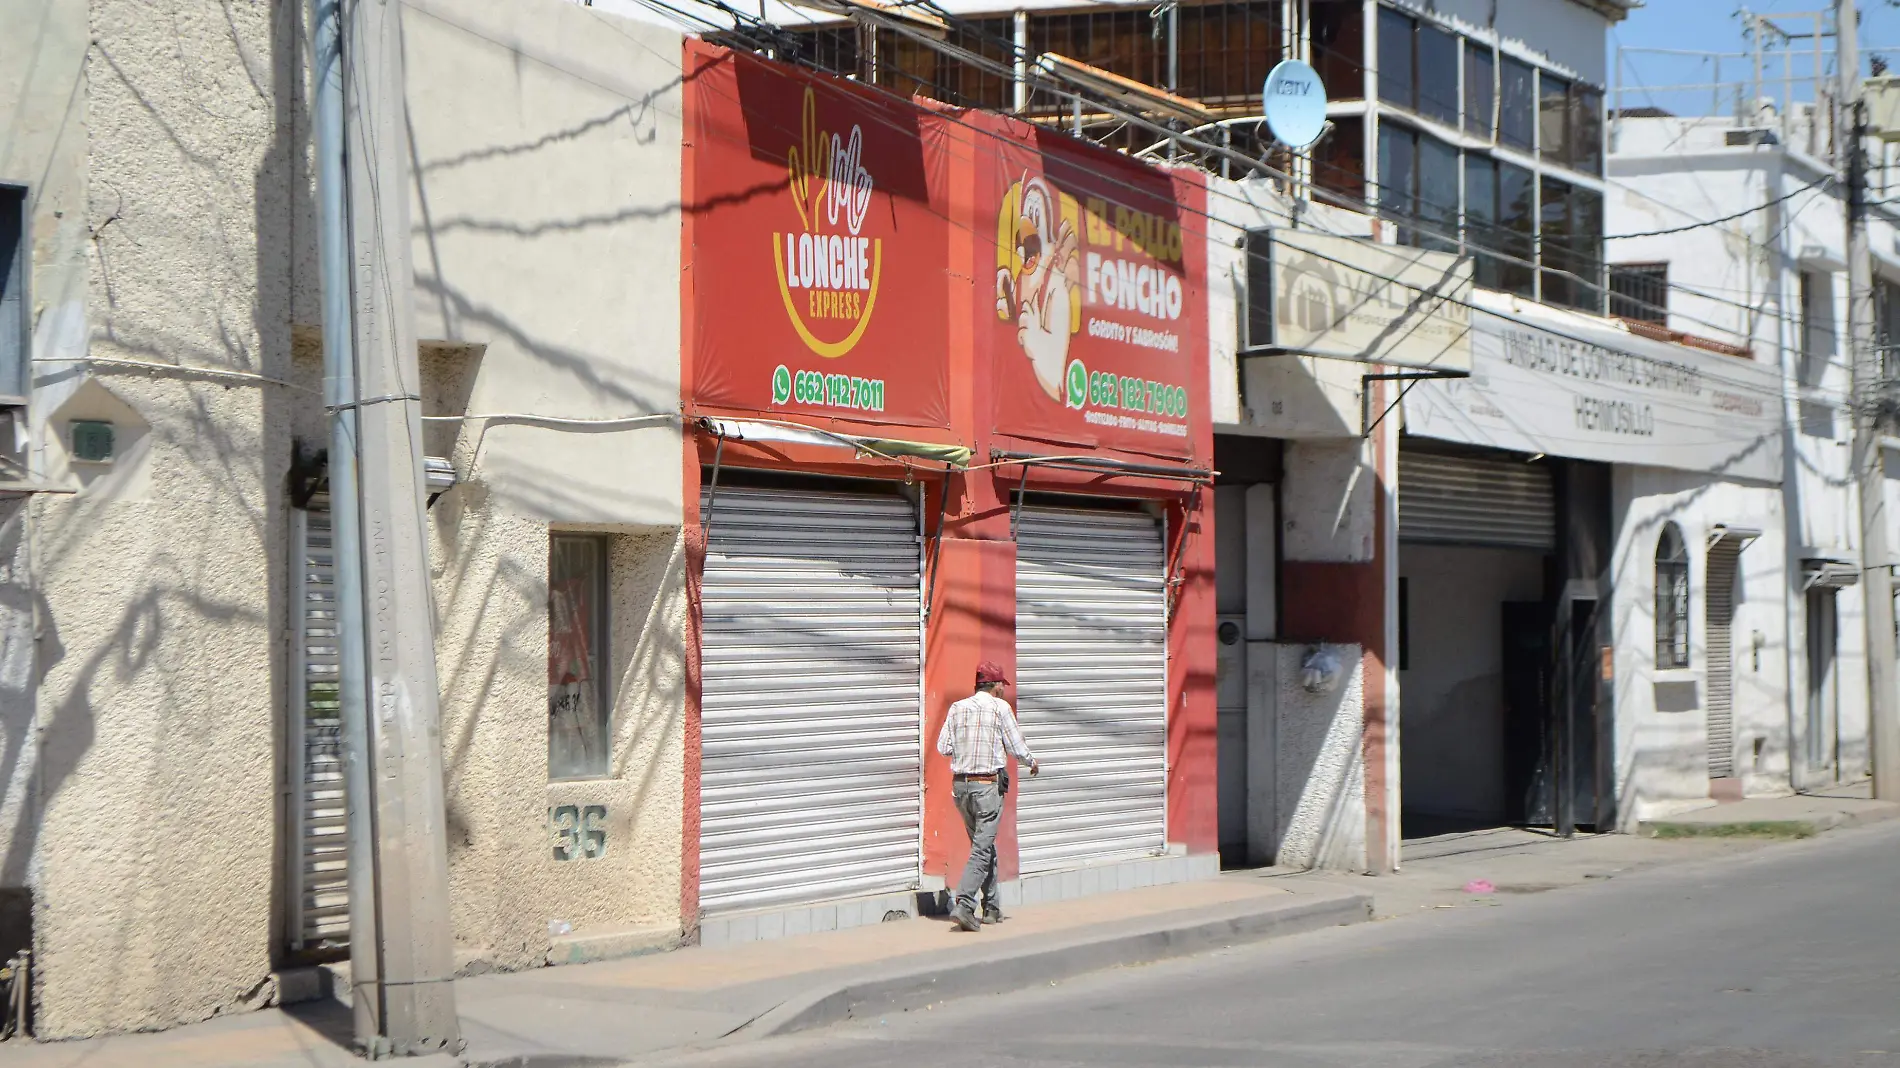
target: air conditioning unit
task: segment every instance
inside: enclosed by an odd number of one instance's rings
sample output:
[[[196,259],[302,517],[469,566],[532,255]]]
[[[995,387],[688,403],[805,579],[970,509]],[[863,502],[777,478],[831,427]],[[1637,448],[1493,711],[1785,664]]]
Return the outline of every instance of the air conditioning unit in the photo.
[[[1866,116],[1870,134],[1886,142],[1900,141],[1900,76],[1887,75],[1863,79],[1862,89],[1866,105]]]

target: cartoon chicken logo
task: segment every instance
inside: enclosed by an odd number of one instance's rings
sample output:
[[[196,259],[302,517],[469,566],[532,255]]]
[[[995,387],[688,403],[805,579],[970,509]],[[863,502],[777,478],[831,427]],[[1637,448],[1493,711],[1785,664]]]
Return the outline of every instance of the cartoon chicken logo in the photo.
[[[1018,342],[1044,391],[1054,400],[1062,400],[1063,375],[1071,338],[1081,328],[1081,269],[1078,234],[1079,210],[1074,198],[1060,195],[1040,176],[1025,174],[1006,193],[999,216],[996,306],[999,320],[1016,323]]]

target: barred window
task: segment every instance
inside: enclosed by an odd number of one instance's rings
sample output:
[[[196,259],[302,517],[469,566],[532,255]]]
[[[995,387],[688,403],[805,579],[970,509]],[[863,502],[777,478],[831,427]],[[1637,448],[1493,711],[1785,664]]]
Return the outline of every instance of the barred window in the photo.
[[[1689,561],[1686,546],[1676,523],[1666,523],[1659,538],[1655,558],[1656,582],[1655,607],[1656,641],[1656,668],[1661,669],[1686,668],[1689,664]]]

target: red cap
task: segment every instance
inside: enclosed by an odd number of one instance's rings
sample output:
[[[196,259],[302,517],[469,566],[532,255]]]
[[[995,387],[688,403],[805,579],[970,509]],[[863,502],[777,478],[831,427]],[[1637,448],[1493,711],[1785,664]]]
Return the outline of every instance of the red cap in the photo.
[[[995,683],[1008,683],[1008,679],[1001,668],[992,661],[986,661],[979,662],[976,669],[976,685],[980,686]]]

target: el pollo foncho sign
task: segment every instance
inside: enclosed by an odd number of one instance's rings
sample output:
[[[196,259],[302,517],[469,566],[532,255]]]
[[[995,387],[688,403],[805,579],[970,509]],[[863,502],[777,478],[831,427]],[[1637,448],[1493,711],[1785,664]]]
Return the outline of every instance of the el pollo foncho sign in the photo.
[[[848,82],[695,42],[689,43],[687,203],[691,261],[692,399],[697,405],[801,420],[829,416],[865,422],[934,427],[949,426],[948,371],[953,356],[989,380],[991,431],[1019,439],[1190,458],[1207,424],[1204,184],[1190,171],[1172,172],[1006,117],[906,101]]]

